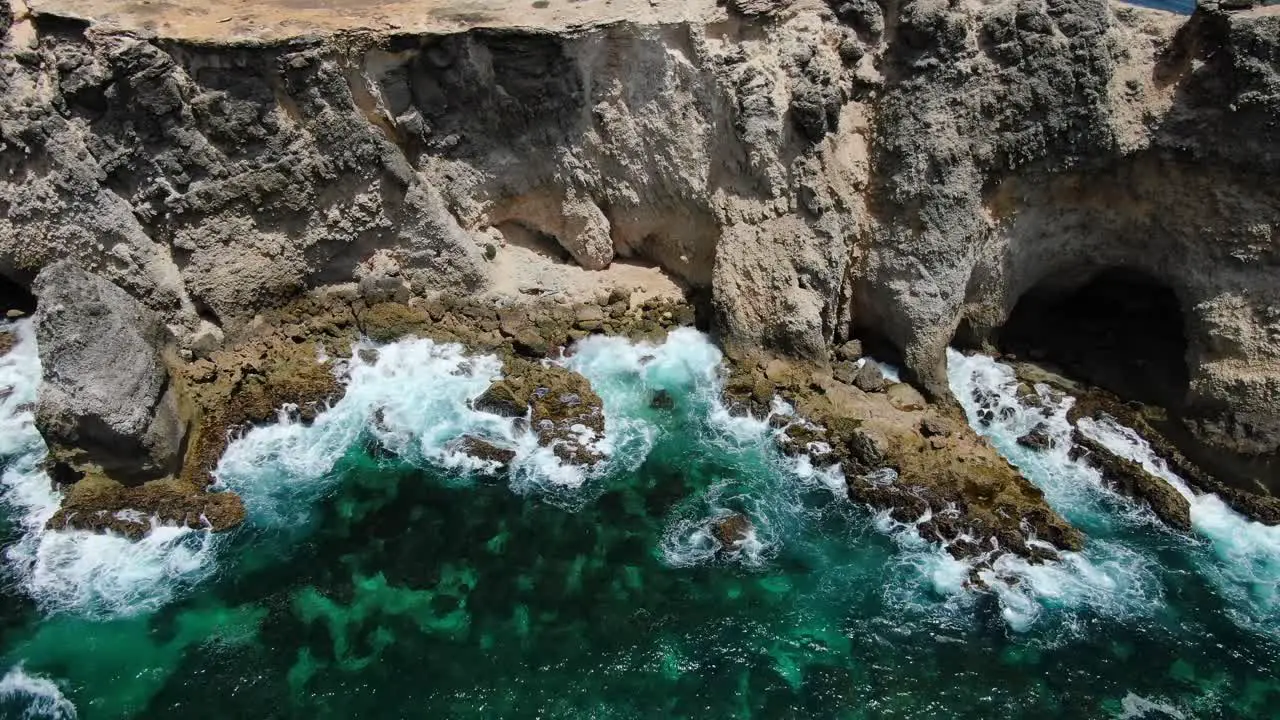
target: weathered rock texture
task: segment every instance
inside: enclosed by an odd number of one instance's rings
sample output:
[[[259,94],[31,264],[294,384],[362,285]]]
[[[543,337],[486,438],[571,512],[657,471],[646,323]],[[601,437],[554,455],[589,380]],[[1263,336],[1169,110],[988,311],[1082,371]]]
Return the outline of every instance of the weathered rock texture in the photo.
[[[807,454],[817,466],[839,464],[846,479],[850,499],[875,509],[887,511],[895,521],[914,527],[925,539],[943,544],[954,557],[974,560],[974,567],[984,567],[1003,554],[1012,552],[1035,561],[1057,558],[1057,550],[1080,550],[1084,536],[1049,506],[1042,493],[969,428],[956,407],[932,408],[909,386],[896,383],[883,392],[871,393],[833,378],[830,374],[809,364],[778,361],[761,362],[750,357],[737,359],[726,389],[730,397],[750,406],[777,393],[793,404],[798,416],[776,418],[785,425],[777,441],[786,454]]]
[[[159,318],[119,287],[78,267],[73,261],[63,260],[46,267],[36,279],[35,291],[41,306],[36,325],[43,375],[35,417],[55,461],[76,465],[92,464],[118,480],[134,484],[172,474],[181,460],[180,449],[187,428],[171,385],[163,354],[171,339]]]
[[[945,396],[944,349],[955,335],[974,343],[991,342],[1027,291],[1070,291],[1108,267],[1139,271],[1172,290],[1185,331],[1186,382],[1172,408],[1195,459],[1255,490],[1279,491],[1274,459],[1280,446],[1280,292],[1276,246],[1280,20],[1269,8],[1229,14],[1207,6],[1190,19],[1091,0],[733,2],[721,7],[710,0],[555,4],[543,14],[487,0],[466,14],[446,6],[388,3],[323,14],[265,1],[223,24],[213,8],[47,0],[17,14],[0,55],[0,274],[24,284],[54,259],[70,256],[127,290],[171,325],[182,349],[198,357],[244,335],[253,316],[310,288],[352,282],[369,301],[445,293],[491,299],[557,291],[526,282],[528,267],[622,268],[650,264],[707,299],[713,328],[728,346],[761,347],[816,359],[854,334],[900,355],[908,374],[936,397]]]

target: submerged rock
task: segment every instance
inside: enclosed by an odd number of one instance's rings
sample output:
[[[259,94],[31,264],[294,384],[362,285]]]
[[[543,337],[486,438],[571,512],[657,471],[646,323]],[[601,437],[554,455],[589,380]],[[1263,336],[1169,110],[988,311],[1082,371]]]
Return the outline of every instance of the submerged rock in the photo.
[[[675,405],[675,400],[673,395],[668,391],[664,389],[657,389],[652,395],[650,402],[650,407],[655,409],[668,410],[673,409]]]
[[[747,516],[741,513],[734,513],[714,520],[711,525],[711,532],[713,536],[720,545],[720,552],[734,552],[740,550],[744,542],[748,540],[754,529],[753,525]]]
[[[1190,505],[1186,498],[1167,482],[1147,472],[1139,463],[1116,454],[1084,433],[1076,430],[1071,438],[1075,444],[1072,455],[1076,459],[1082,459],[1100,472],[1104,481],[1123,494],[1145,501],[1159,518],[1169,526],[1182,531],[1191,531]]]
[[[0,331],[0,356],[6,355],[12,350],[16,343],[16,339],[13,333],[6,331]]]

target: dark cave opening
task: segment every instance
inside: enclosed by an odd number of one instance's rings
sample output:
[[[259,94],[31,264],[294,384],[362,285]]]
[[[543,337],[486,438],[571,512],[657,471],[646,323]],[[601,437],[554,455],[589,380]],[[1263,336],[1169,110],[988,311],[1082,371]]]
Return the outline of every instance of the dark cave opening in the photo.
[[[25,314],[29,314],[35,311],[37,304],[36,298],[26,286],[4,275],[0,275],[0,317],[7,311],[18,310]]]
[[[1083,283],[1062,282],[1071,275],[1056,276],[1040,283],[1022,297],[997,338],[1001,350],[1019,357],[1056,364],[1069,375],[1115,393],[1122,398],[1177,409],[1183,404],[1189,382],[1186,360],[1187,345],[1184,322],[1178,298],[1171,288],[1145,273],[1123,268],[1111,268],[1089,275]]]

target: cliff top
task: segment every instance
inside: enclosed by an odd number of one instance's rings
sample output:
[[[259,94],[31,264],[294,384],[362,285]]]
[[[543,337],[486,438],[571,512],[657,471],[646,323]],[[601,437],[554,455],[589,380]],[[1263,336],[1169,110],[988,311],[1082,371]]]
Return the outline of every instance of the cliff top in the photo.
[[[81,19],[130,30],[143,30],[161,37],[189,40],[265,41],[357,30],[422,33],[445,33],[480,27],[559,30],[622,21],[654,24],[716,18],[725,12],[712,0],[219,0],[28,0],[31,13]]]

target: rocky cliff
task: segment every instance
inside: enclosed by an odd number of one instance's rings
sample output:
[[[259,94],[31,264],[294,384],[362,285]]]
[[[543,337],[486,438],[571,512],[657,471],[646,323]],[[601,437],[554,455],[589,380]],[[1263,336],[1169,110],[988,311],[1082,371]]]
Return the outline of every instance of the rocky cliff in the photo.
[[[1092,0],[853,0],[842,2],[619,0],[613,3],[396,3],[323,10],[272,2],[199,8],[49,0],[15,8],[0,20],[0,275],[27,286],[42,267],[67,256],[122,287],[164,319],[188,359],[244,334],[254,316],[310,289],[345,284],[372,300],[449,294],[508,304],[539,294],[582,291],[596,276],[662,278],[704,300],[710,327],[724,343],[823,360],[832,344],[856,336],[903,363],[910,377],[938,398],[945,394],[944,351],[949,343],[997,344],[1021,304],[1030,328],[1053,317],[1036,309],[1087,302],[1098,274],[1119,269],[1142,281],[1121,285],[1121,297],[1166,292],[1171,301],[1117,314],[1102,338],[1083,333],[1071,358],[1084,374],[1107,369],[1115,341],[1170,324],[1175,333],[1137,346],[1133,374],[1096,378],[1124,395],[1133,380],[1172,364],[1156,394],[1192,455],[1250,488],[1280,492],[1274,464],[1280,439],[1280,285],[1275,284],[1280,195],[1272,181],[1280,152],[1280,16],[1267,8],[1230,12],[1206,4],[1190,19]]]

